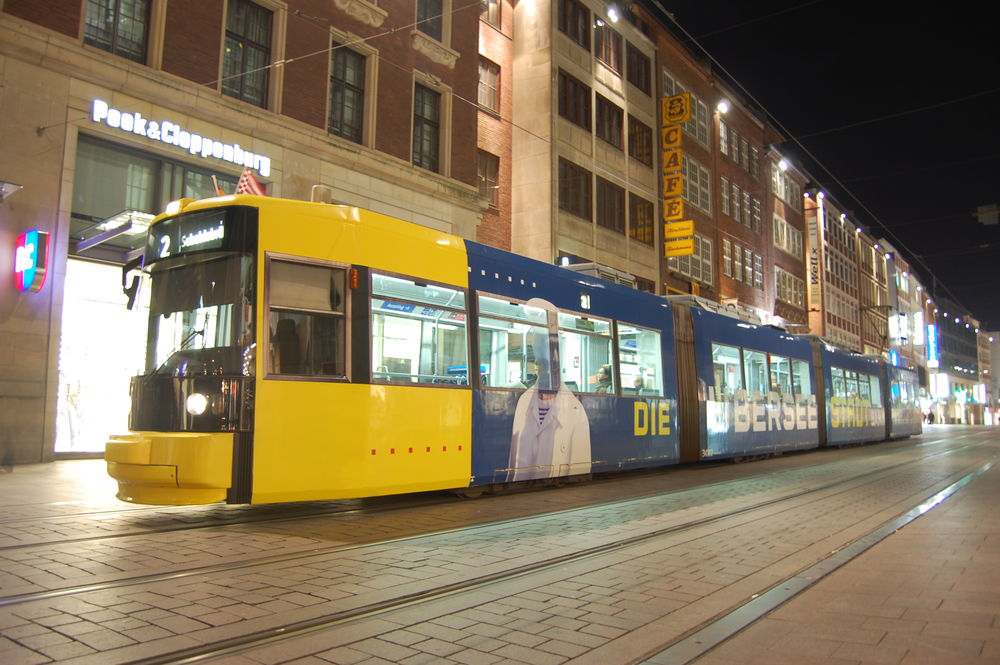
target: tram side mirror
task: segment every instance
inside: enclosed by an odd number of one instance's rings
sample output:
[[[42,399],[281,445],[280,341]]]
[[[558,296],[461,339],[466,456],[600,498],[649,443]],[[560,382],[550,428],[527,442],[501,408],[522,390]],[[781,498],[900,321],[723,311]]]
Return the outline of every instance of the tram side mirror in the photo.
[[[128,283],[128,277],[130,272],[138,267],[142,267],[144,256],[139,256],[125,263],[122,268],[122,282],[123,292],[127,298],[127,307],[130,311],[134,308],[140,286],[140,275],[136,275],[132,276],[131,284]]]

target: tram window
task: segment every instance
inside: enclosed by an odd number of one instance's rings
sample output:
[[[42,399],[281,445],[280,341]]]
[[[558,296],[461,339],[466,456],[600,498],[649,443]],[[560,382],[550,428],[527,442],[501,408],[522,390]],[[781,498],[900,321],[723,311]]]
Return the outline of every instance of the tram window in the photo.
[[[718,398],[732,395],[738,390],[743,390],[743,373],[740,358],[740,348],[713,343],[712,348],[715,385]]]
[[[749,350],[744,350],[745,365],[747,380],[747,390],[752,394],[756,393],[766,395],[769,390],[769,381],[768,374],[767,353]]]
[[[559,344],[560,366],[563,382],[574,392],[607,394],[615,394],[616,390],[614,373],[612,367],[611,325],[609,321],[578,316],[560,311],[558,315],[559,329]]]
[[[846,396],[849,398],[857,398],[859,393],[858,380],[858,376],[856,372],[850,371],[845,371],[844,373],[846,389]]]
[[[866,375],[860,375],[860,380],[858,384],[858,396],[862,403],[870,403],[871,398],[870,387]]]
[[[479,312],[481,317],[479,321],[479,346],[482,380],[485,387],[522,389],[532,386],[537,380],[537,369],[535,351],[532,345],[533,331],[547,340],[549,327],[537,324],[548,319],[545,310],[480,294],[478,301]]]
[[[810,370],[809,362],[796,359],[791,359],[792,377],[793,390],[796,395],[812,395],[813,393],[809,368]]]
[[[528,336],[531,326],[518,322],[488,318],[479,318],[479,345],[484,387],[515,388],[525,389],[531,381],[528,375],[527,351],[529,344]]]
[[[444,286],[422,284],[409,280],[382,275],[373,275],[373,296],[371,301],[372,331],[372,378],[374,382],[447,385],[468,385],[468,363],[465,302],[464,292]],[[430,304],[447,305],[435,307]]]
[[[335,267],[271,259],[268,264],[269,334],[269,374],[305,376],[346,377],[345,269]]]
[[[847,397],[847,391],[844,372],[841,368],[831,367],[832,397]]]
[[[871,405],[874,407],[882,407],[882,401],[881,382],[879,377],[875,375],[861,375],[862,380],[866,379],[870,386],[870,393]]]
[[[662,376],[659,370],[661,366],[661,337],[659,332],[623,323],[618,323],[618,351],[620,371],[619,379],[623,394],[653,395],[658,396],[663,394]]]
[[[792,381],[790,360],[786,357],[775,355],[770,355],[771,390],[777,392],[782,395],[791,394],[792,390]]]

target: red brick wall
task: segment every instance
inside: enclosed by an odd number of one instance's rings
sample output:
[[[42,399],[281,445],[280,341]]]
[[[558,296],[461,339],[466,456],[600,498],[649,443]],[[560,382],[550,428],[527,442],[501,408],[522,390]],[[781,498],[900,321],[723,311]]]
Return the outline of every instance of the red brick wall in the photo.
[[[168,6],[165,25],[163,56],[163,70],[194,82],[218,89],[218,78],[220,74],[221,44],[223,25],[223,6],[221,2],[204,2],[200,0],[171,0]]]
[[[5,0],[2,5],[4,12],[10,14],[72,37],[77,37],[81,34],[82,3],[77,0]]]
[[[511,182],[512,160],[512,105],[513,49],[511,38],[513,11],[509,2],[501,2],[501,26],[497,28],[485,22],[479,22],[479,50],[481,55],[500,66],[500,117],[485,111],[478,112],[478,148],[500,158],[500,172],[498,176],[498,208],[490,208],[483,212],[482,221],[477,231],[476,241],[507,250],[511,249]]]

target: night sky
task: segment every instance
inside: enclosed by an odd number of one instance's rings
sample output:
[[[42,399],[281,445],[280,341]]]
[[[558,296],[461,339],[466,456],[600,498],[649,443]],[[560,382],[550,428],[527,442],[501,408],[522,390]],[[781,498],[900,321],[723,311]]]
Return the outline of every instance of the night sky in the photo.
[[[656,0],[749,94],[779,128],[792,138],[781,150],[804,167],[874,237],[887,239],[909,260],[932,295],[955,300],[990,330],[1000,330],[1000,226],[982,226],[974,215],[978,206],[1000,203],[1000,51],[996,25],[969,3],[920,6],[908,2],[756,1]]]

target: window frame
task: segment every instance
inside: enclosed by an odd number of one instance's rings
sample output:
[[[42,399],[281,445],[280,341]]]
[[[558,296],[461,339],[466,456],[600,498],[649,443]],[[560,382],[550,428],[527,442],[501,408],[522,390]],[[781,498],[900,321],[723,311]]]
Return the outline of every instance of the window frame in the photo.
[[[558,0],[558,29],[572,41],[590,52],[590,11],[580,0]]]
[[[629,156],[650,168],[653,167],[653,129],[630,113],[627,117],[628,147],[628,152]]]
[[[623,39],[620,33],[611,28],[609,24],[602,19],[595,20],[593,43],[594,43],[594,58],[616,73],[621,74],[623,70]]]
[[[500,65],[480,55],[479,62],[479,72],[477,102],[481,109],[499,116],[501,100],[501,70]],[[485,102],[483,97],[487,98]]]
[[[595,99],[596,114],[594,132],[597,137],[620,151],[624,149],[623,141],[625,113],[623,109],[602,95],[596,92]]]
[[[369,54],[358,51],[345,45],[334,36],[331,46],[332,50],[330,60],[327,124],[326,130],[330,134],[361,145],[365,145],[366,133],[369,124],[367,116],[369,101],[368,89],[369,85]],[[357,94],[360,90],[361,103],[359,114],[359,120],[360,124],[357,128],[357,138],[346,135],[347,132],[333,130],[333,116],[335,109],[334,100],[335,88],[338,84],[335,78],[336,58],[342,52],[351,54],[360,60],[362,67],[360,88],[344,80],[339,84]],[[341,102],[340,107],[346,106]]]
[[[371,337],[367,355],[368,363],[368,381],[373,385],[415,386],[454,389],[471,389],[475,380],[468,371],[470,367],[472,338],[470,320],[470,288],[463,287],[438,281],[421,278],[412,275],[384,270],[369,270],[368,280],[367,307],[368,324]],[[375,332],[373,323],[376,312],[372,305],[374,299],[387,300],[398,303],[464,314],[463,328],[464,333],[466,376],[466,384],[428,381],[376,381],[375,377],[374,350]],[[457,307],[428,302],[376,292],[374,279],[378,276],[410,282],[420,286],[427,287],[437,286],[463,294],[464,307]],[[411,374],[420,377],[419,371]]]
[[[353,292],[348,286],[348,277],[352,268],[350,264],[275,252],[264,252],[264,296],[263,300],[265,328],[264,335],[264,349],[270,349],[275,342],[271,334],[270,317],[274,308],[272,302],[272,262],[278,262],[317,267],[344,271],[344,299],[340,310],[323,311],[285,306],[277,309],[283,312],[295,312],[309,315],[342,320],[344,333],[341,348],[344,365],[344,373],[335,375],[316,375],[297,373],[282,373],[273,371],[273,365],[269,354],[265,356],[263,379],[280,380],[344,383],[349,382],[352,375],[352,336],[351,313]]]
[[[479,189],[480,194],[490,200],[490,207],[495,209],[499,208],[499,181],[500,157],[481,149],[478,152],[477,164]]]
[[[651,95],[651,87],[652,61],[648,56],[630,42],[626,40],[625,53],[625,76],[627,81],[647,96]]]
[[[597,225],[619,234],[626,234],[626,188],[600,176],[596,176],[594,191],[596,205],[595,220]]]
[[[270,99],[274,86],[272,79],[271,65],[276,58],[275,38],[280,28],[278,21],[278,12],[274,7],[249,0],[227,0],[226,10],[222,25],[223,32],[222,53],[220,60],[221,75],[219,81],[220,92],[224,95],[264,109],[270,109]],[[237,7],[268,14],[268,42],[265,49],[263,44],[251,41],[247,35],[233,33],[229,27],[230,15]],[[261,95],[259,101],[254,99],[245,90],[245,82],[247,75],[261,69],[263,78]],[[226,57],[227,45],[231,39],[238,44],[242,55],[239,60],[239,71],[234,74],[227,74],[227,61],[231,62]],[[246,57],[250,52],[248,44],[254,47],[254,51],[264,54],[266,64],[260,67],[250,67]],[[238,86],[226,82],[234,78],[239,80]]]
[[[593,221],[593,175],[590,171],[560,156],[558,164],[558,204],[561,211],[589,221]],[[569,191],[576,181],[585,182],[584,191],[577,193]],[[585,210],[578,209],[578,204],[582,204],[585,197]],[[565,177],[572,174],[573,178]]]
[[[151,44],[151,25],[153,18],[153,0],[143,0],[137,4],[145,8],[141,41],[129,42],[141,46],[141,54],[131,54],[120,47],[122,32],[120,28],[122,13],[122,0],[87,0],[83,14],[83,43],[137,63],[144,64],[148,63]],[[112,28],[108,31],[108,40],[106,46],[98,41],[98,36],[90,36],[90,28],[95,25],[94,32],[100,32],[96,25],[90,22],[91,8],[98,12],[105,14],[112,12],[110,6],[111,2],[115,2],[115,8],[113,14]],[[136,18],[131,15],[127,18]]]
[[[435,173],[443,173],[443,167],[444,99],[444,93],[419,81],[414,81],[411,114],[412,125],[411,136],[411,164]],[[426,118],[418,112],[418,94],[421,98],[425,94],[436,95],[436,118]],[[434,151],[432,156],[424,154],[424,147],[425,143],[428,149],[433,145]],[[429,142],[424,140],[426,132],[431,132],[433,140]]]
[[[559,116],[587,131],[592,133],[591,88],[581,81],[564,70],[558,69],[558,110]]]

